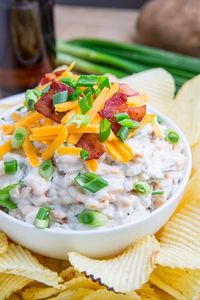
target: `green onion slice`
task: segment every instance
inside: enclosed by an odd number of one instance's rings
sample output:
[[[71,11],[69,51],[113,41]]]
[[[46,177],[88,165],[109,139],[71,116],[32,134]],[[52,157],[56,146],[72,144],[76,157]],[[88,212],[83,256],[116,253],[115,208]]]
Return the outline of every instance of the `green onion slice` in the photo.
[[[100,124],[100,140],[103,142],[107,140],[110,135],[111,131],[111,124],[106,118],[102,120]]]
[[[78,220],[81,224],[93,227],[98,227],[103,226],[107,223],[108,219],[106,215],[98,211],[95,211],[87,209],[85,210],[84,210],[76,216]]]
[[[118,122],[119,122],[125,119],[130,119],[129,115],[126,113],[119,113],[114,115]]]
[[[125,126],[122,126],[118,132],[117,131],[117,136],[120,140],[120,141],[124,142],[128,137],[129,132],[129,128]]]
[[[41,94],[40,92],[35,89],[30,89],[26,91],[25,96],[25,101],[24,103],[28,110],[33,111],[35,110],[35,103],[36,103],[38,99]]]
[[[43,95],[47,94],[50,89],[50,84],[48,84],[41,92],[42,97]]]
[[[178,133],[173,130],[168,130],[166,135],[166,139],[169,143],[174,144],[175,144],[179,143],[180,139],[179,135],[178,134]]]
[[[91,94],[95,93],[95,91],[92,87],[89,87],[83,92],[86,96],[88,93],[92,93]]]
[[[10,195],[10,191],[16,187],[17,186],[21,184],[21,182],[20,182],[13,184],[9,185],[6,187],[0,190],[0,205],[3,207],[8,209],[9,210],[16,209],[17,207],[17,205],[11,200]]]
[[[74,180],[78,185],[84,189],[85,189],[93,193],[95,193],[102,189],[103,188],[107,187],[109,184],[108,182],[99,176],[93,173],[88,172],[86,173],[77,175]]]
[[[48,228],[49,224],[49,215],[51,211],[51,208],[43,207],[41,208],[40,208],[35,219],[35,220],[34,224],[37,228],[42,229]]]
[[[79,127],[82,126],[86,126],[89,122],[90,121],[89,116],[81,114],[75,114],[68,122],[67,124],[76,124],[78,128]]]
[[[129,119],[124,119],[118,122],[118,123],[122,125],[123,126],[133,129],[137,129],[140,125],[140,123],[136,121]]]
[[[83,149],[80,151],[80,156],[83,160],[87,160],[89,158],[90,154],[87,150]]]
[[[22,185],[22,182],[17,182],[17,183],[9,185],[4,188],[0,190],[0,193],[8,193],[13,189],[18,186]]]
[[[164,123],[163,122],[162,118],[158,115],[157,116],[157,122],[160,124]]]
[[[54,168],[51,160],[45,160],[47,161],[43,161],[39,168],[39,172],[41,176],[47,180],[51,178],[54,172]]]
[[[101,91],[104,87],[110,88],[110,84],[108,76],[99,76],[98,81],[97,79],[98,87]]]
[[[79,100],[78,104],[82,114],[84,114],[89,111],[92,107],[92,105],[91,105],[89,100],[88,102],[88,97],[86,96],[85,96]]]
[[[59,104],[67,102],[68,96],[68,92],[67,90],[62,92],[56,93],[53,97],[53,105],[56,106],[54,105]]]
[[[80,75],[80,76],[77,82],[77,86],[82,86],[91,87],[97,83],[98,77],[99,76],[93,75]]]
[[[16,128],[13,134],[12,143],[12,148],[16,149],[21,147],[22,146],[24,141],[26,137],[26,133],[27,133],[25,129],[26,128],[20,127],[18,128]]]
[[[164,191],[154,191],[153,190],[152,195],[161,195],[165,193]]]
[[[67,77],[65,77],[60,80],[60,81],[65,84],[74,88],[76,87],[76,80],[73,78]]]
[[[151,193],[151,188],[149,184],[145,182],[139,181],[133,184],[135,185],[133,186],[134,190],[141,194],[146,195],[150,193]]]
[[[4,164],[4,169],[6,174],[13,174],[17,172],[18,164],[17,160],[11,160],[9,161],[5,161]]]
[[[83,95],[81,94],[83,93],[81,89],[77,88],[76,89],[74,93],[73,91],[73,93],[69,95],[68,100],[68,101],[72,101],[77,99],[81,96],[79,95]]]

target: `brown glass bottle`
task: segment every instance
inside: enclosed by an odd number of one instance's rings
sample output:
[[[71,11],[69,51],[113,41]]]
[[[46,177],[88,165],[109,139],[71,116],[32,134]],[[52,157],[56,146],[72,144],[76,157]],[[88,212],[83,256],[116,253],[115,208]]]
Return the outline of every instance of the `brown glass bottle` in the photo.
[[[55,66],[55,48],[54,25],[53,12],[54,0],[0,0],[0,84],[0,95],[3,96],[14,94],[23,91],[28,88],[34,87],[45,73],[50,72]]]

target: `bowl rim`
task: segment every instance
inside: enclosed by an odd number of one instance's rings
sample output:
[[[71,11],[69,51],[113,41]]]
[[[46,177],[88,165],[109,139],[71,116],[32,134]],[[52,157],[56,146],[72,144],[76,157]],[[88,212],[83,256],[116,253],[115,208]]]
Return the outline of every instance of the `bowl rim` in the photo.
[[[189,180],[192,167],[192,157],[190,145],[181,129],[167,116],[156,109],[154,109],[150,106],[147,106],[149,112],[159,115],[167,125],[169,124],[171,128],[178,132],[180,136],[184,146],[184,150],[186,158],[186,165],[184,169],[184,176],[181,181],[177,189],[173,195],[161,206],[149,214],[139,218],[131,222],[107,228],[101,228],[89,230],[78,230],[68,229],[60,230],[53,228],[49,228],[41,230],[37,228],[32,224],[22,221],[11,216],[0,210],[0,217],[6,219],[11,222],[15,223],[35,231],[46,233],[48,235],[54,235],[67,236],[76,235],[89,236],[106,234],[111,233],[117,231],[125,230],[135,225],[140,225],[146,221],[151,219],[153,220],[155,216],[164,213],[166,209],[170,206],[171,202],[175,201],[179,197],[180,197],[186,186]],[[17,103],[17,105],[0,114],[0,118],[6,115],[11,113],[21,106],[22,102],[20,101],[24,98],[24,93],[23,93],[5,98],[0,101],[0,105],[3,104],[12,104]],[[180,204],[181,198],[179,202]]]

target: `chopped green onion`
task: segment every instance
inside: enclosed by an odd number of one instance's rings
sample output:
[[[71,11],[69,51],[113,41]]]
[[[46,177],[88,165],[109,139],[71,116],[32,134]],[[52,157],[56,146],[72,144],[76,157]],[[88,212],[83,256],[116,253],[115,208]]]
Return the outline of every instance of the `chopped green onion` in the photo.
[[[28,99],[26,102],[26,106],[29,111],[34,111],[35,109],[35,104],[36,102],[32,99]]]
[[[110,88],[110,84],[108,76],[99,76],[98,81],[97,79],[98,87],[99,88],[102,90],[104,87]]]
[[[72,101],[78,99],[82,93],[83,93],[81,89],[77,88],[76,89],[74,93],[73,91],[73,93],[69,95],[68,100],[68,101]]]
[[[158,115],[157,116],[157,122],[160,124],[164,123],[163,122],[162,118]]]
[[[91,87],[97,83],[98,77],[99,76],[93,75],[80,75],[80,76],[77,82],[77,86],[84,86]]]
[[[103,142],[107,140],[110,135],[111,131],[111,124],[106,118],[102,120],[100,124],[100,140]]]
[[[49,224],[49,215],[51,211],[51,208],[43,207],[41,208],[40,208],[35,219],[35,220],[34,224],[37,228],[42,229],[48,228]]]
[[[119,122],[125,119],[130,119],[129,115],[126,113],[119,113],[114,115],[116,116],[115,117],[117,120]]]
[[[65,103],[67,101],[68,97],[68,92],[67,90],[62,92],[56,93],[53,97],[53,105],[55,106],[57,104]]]
[[[91,87],[89,87],[83,92],[86,96],[89,92],[92,94],[96,91]]]
[[[39,96],[41,95],[40,92],[35,89],[30,89],[26,91],[25,96],[25,101],[24,103],[28,110],[33,111],[35,110],[35,104],[38,99]]]
[[[42,96],[46,94],[46,92],[47,94],[50,89],[50,84],[46,86],[41,92],[41,94]]]
[[[133,184],[135,185],[133,186],[134,190],[135,190],[139,193],[145,195],[149,194],[150,192],[151,194],[151,188],[149,184],[145,182],[139,181]]]
[[[95,97],[96,97],[101,93],[101,89],[99,88],[97,88],[94,93]]]
[[[84,189],[85,189],[93,193],[95,193],[102,189],[103,188],[107,187],[109,184],[108,182],[99,176],[93,173],[88,172],[86,173],[77,175],[74,180],[78,185]]]
[[[87,160],[88,159],[90,155],[89,152],[84,149],[83,148],[80,152],[80,156],[83,160]]]
[[[164,194],[164,191],[154,191],[153,190],[152,195],[160,195]]]
[[[10,191],[20,184],[20,183],[21,182],[9,185],[6,187],[0,190],[0,206],[7,208],[9,210],[16,209],[17,207],[17,205],[11,200],[10,195]]]
[[[24,109],[25,106],[20,106],[20,107],[15,110],[18,111],[22,111],[20,110]]]
[[[93,227],[98,227],[103,226],[107,223],[108,219],[106,215],[98,211],[95,211],[87,209],[85,210],[84,210],[76,216],[78,220],[81,224]]]
[[[27,132],[26,132],[25,128],[21,127],[17,128],[16,128],[13,134],[12,143],[12,148],[16,149],[21,147],[23,144],[26,137]]]
[[[129,133],[129,128],[125,126],[122,126],[118,132],[117,131],[117,136],[120,140],[120,141],[124,142],[127,138]]]
[[[136,121],[129,119],[124,119],[118,122],[118,123],[122,125],[123,126],[125,126],[132,129],[137,129],[139,127],[140,123]]]
[[[169,143],[174,144],[175,144],[179,143],[180,139],[179,135],[178,134],[178,133],[173,130],[168,130],[166,135],[166,139]]]
[[[39,172],[41,176],[47,180],[51,178],[54,172],[54,168],[51,160],[45,160],[47,161],[43,161],[39,168]]]
[[[6,174],[13,174],[17,172],[18,164],[17,160],[11,160],[9,161],[5,161],[4,164],[4,169]]]
[[[78,128],[79,127],[82,126],[86,126],[89,122],[90,121],[89,116],[81,114],[75,114],[68,122],[67,124],[76,124]]]
[[[84,114],[90,110],[92,106],[89,102],[87,96],[85,96],[79,100],[78,104],[82,114]]]
[[[9,210],[16,209],[17,207],[17,206],[10,198],[10,197],[9,193],[0,193],[0,206],[1,206],[8,209]]]
[[[73,78],[68,77],[64,77],[63,79],[62,77],[60,81],[65,84],[74,88],[76,87],[76,80]]]
[[[0,190],[0,194],[3,193],[8,193],[13,189],[18,186],[22,184],[22,182],[20,182],[13,184],[9,185],[4,188]]]
[[[93,103],[92,92],[90,91],[89,90],[87,94],[84,95],[87,97],[87,98],[88,103],[91,107]]]

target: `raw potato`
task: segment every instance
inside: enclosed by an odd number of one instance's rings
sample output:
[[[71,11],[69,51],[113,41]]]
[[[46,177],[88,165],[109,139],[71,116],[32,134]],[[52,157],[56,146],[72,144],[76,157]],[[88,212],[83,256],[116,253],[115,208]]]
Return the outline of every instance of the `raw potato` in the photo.
[[[173,51],[196,56],[200,56],[200,0],[169,0],[165,1],[161,0],[154,0],[147,3],[142,10],[140,16],[138,20],[138,30],[142,41],[147,44],[153,46],[159,47]]]

